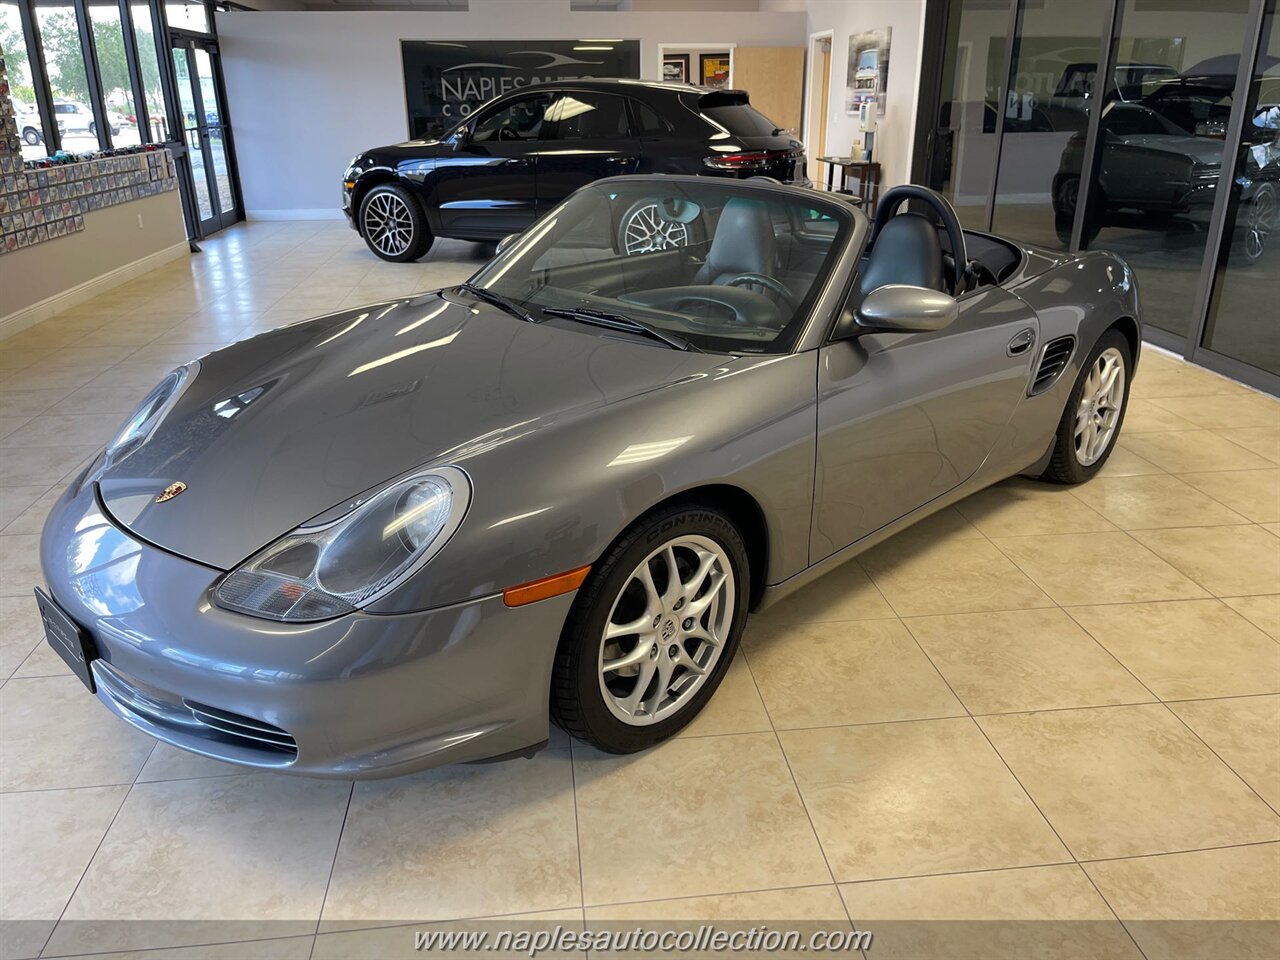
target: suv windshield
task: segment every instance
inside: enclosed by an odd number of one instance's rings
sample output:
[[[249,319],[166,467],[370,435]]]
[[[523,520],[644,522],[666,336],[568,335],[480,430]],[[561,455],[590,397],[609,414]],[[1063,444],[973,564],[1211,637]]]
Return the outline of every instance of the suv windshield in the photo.
[[[594,311],[635,320],[685,341],[702,350],[725,353],[779,353],[787,351],[798,337],[812,298],[829,271],[852,223],[852,208],[796,191],[717,183],[711,180],[658,182],[638,179],[609,181],[583,188],[537,223],[472,278],[472,284],[514,302],[536,318],[573,323],[564,310]]]

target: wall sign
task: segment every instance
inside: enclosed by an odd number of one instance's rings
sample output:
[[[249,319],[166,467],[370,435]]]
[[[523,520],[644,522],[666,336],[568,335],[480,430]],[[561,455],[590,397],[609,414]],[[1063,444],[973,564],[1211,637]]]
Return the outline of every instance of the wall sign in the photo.
[[[604,41],[557,40],[463,41],[401,41],[410,137],[434,137],[455,125],[493,97],[534,83],[588,77],[640,77],[640,45],[638,40]]]

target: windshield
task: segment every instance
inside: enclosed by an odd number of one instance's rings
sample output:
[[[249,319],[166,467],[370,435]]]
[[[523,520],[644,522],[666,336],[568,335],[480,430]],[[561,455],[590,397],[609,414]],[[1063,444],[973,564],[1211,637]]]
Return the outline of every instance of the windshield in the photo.
[[[633,319],[687,341],[699,350],[724,353],[782,353],[790,349],[852,223],[852,207],[815,198],[802,191],[769,190],[708,180],[663,182],[638,178],[587,186],[522,233],[520,238],[473,277],[471,284],[506,298],[538,319],[555,318],[555,323],[574,323],[563,310],[603,311]]]

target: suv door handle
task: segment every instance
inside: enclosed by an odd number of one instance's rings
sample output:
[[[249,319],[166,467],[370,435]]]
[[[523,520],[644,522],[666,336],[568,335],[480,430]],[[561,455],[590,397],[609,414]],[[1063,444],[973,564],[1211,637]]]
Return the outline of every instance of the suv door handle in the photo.
[[[1025,352],[1032,346],[1036,338],[1036,331],[1030,327],[1017,332],[1007,345],[1007,354],[1010,356],[1016,356]]]

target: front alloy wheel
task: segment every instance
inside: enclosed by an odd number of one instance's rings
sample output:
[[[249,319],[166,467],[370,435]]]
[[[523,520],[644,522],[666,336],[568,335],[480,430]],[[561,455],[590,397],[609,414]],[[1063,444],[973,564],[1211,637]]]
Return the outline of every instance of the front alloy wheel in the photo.
[[[734,654],[747,615],[748,565],[745,543],[729,517],[713,506],[688,503],[657,509],[634,523],[594,566],[575,599],[564,628],[553,671],[551,698],[553,719],[569,733],[610,753],[629,753],[651,746],[677,733],[702,709],[722,680]]]
[[[415,197],[401,184],[389,183],[373,187],[360,204],[360,220],[361,232],[370,250],[382,259],[394,262],[410,262],[418,259],[428,251],[433,239],[428,229],[425,217]]]
[[[732,567],[724,548],[708,537],[694,536],[674,539],[653,551],[634,569],[614,604],[603,633],[599,659],[600,685],[606,706],[621,722],[638,726],[651,725],[675,713],[701,687],[721,656],[731,627],[736,593]]]

